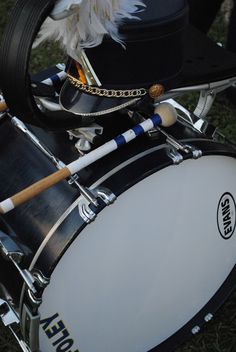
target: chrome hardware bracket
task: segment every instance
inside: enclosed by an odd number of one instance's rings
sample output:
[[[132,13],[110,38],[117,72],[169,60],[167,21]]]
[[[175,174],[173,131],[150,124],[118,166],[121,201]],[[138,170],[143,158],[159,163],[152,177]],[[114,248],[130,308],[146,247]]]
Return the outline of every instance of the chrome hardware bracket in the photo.
[[[215,100],[217,93],[217,91],[213,89],[211,90],[204,90],[200,91],[199,99],[196,107],[194,113],[194,115],[201,119],[201,118],[205,118],[209,112]]]
[[[19,247],[13,240],[11,237],[1,231],[0,232],[0,250],[3,255],[6,259],[11,260],[17,263],[18,264],[21,262],[24,256],[23,252],[22,251]]]
[[[13,323],[19,324],[20,321],[18,316],[17,314],[9,304],[9,303],[1,299],[0,300],[0,316],[4,326],[8,327],[10,325],[15,324]]]
[[[167,102],[174,106],[180,112],[178,115],[178,120],[182,123],[186,124],[197,131],[206,136],[214,139],[215,136],[218,132],[217,128],[206,120],[207,119],[201,118],[200,118],[189,111],[173,99],[169,99],[165,101]]]
[[[172,160],[174,165],[178,165],[182,163],[184,159],[183,158],[183,157],[176,149],[172,148],[170,148],[167,152],[168,157]]]
[[[171,135],[164,131],[162,128],[158,127],[157,126],[157,130],[166,137],[166,143],[176,150],[181,151],[187,154],[189,151],[185,146],[185,145],[180,142],[175,138]]]
[[[35,294],[37,293],[37,291],[35,287],[35,281],[36,281],[32,274],[26,269],[21,269],[17,263],[12,260],[13,263],[17,269],[23,280],[27,286],[30,291]]]
[[[88,224],[95,220],[96,216],[97,216],[96,214],[90,207],[91,203],[85,198],[83,196],[79,202],[78,207],[79,213],[82,219]]]
[[[95,142],[97,137],[102,135],[104,130],[103,127],[95,123],[94,123],[87,127],[83,127],[76,129],[67,131],[69,135],[69,139],[71,140],[76,137],[77,141],[75,144],[75,147],[81,155],[83,155],[87,152],[89,152],[92,148],[92,146]]]
[[[32,133],[22,121],[15,117],[12,117],[11,120],[12,124],[19,130],[24,134],[25,134],[30,141],[55,165],[57,169],[62,169],[65,165],[62,161],[55,157],[47,147],[41,143],[37,137]]]
[[[172,136],[164,131],[162,128],[158,127],[158,129],[162,134],[166,136],[166,143],[170,146],[171,146],[169,153],[168,151],[168,155],[173,161],[173,163],[177,165],[180,164],[183,159],[182,155],[176,152],[176,151],[180,151],[186,154],[192,153],[192,155],[193,159],[197,159],[201,157],[202,155],[202,151],[198,149],[193,146],[186,144],[184,144],[180,142]]]
[[[96,203],[91,201],[89,198],[83,195],[80,200],[78,205],[79,213],[82,219],[87,223],[91,223],[95,219],[97,215],[95,211],[91,209],[91,205],[93,205],[97,208],[99,205],[99,201],[97,200],[101,199],[105,204],[107,206],[111,205],[116,200],[116,196],[108,189],[104,187],[98,187],[91,190],[90,190],[86,188],[86,192],[87,190],[91,196],[96,200]]]
[[[40,316],[39,314],[33,315],[29,308],[24,304],[22,308],[22,313],[21,317],[22,319],[22,323],[21,328],[24,339],[30,347],[30,351],[34,352],[39,351],[39,332],[40,320]]]
[[[50,282],[50,279],[45,277],[42,273],[41,271],[37,270],[32,273],[32,274],[35,279],[40,287],[42,288],[46,288]]]
[[[108,206],[114,203],[116,199],[116,197],[108,188],[102,187],[98,187],[94,189],[93,188],[92,192],[96,198],[98,198],[102,199],[104,203]]]
[[[23,352],[32,352],[25,342],[22,339],[15,330],[14,327],[16,324],[17,328],[20,324],[20,320],[18,315],[17,314],[9,304],[9,303],[1,299],[0,300],[0,318],[5,327],[9,328],[14,337],[17,341]]]
[[[198,117],[199,118],[205,118],[210,110],[215,100],[217,94],[223,91],[231,86],[236,83],[236,78],[234,77],[235,78],[230,78],[219,82],[215,82],[209,83],[207,88],[203,89],[201,89],[198,103],[196,109],[195,107],[194,115]]]
[[[196,120],[196,121],[193,125],[194,128],[198,131],[206,136],[213,138],[216,132],[217,128],[211,124],[206,120],[202,118],[200,118]]]
[[[40,306],[42,302],[42,298],[37,298],[32,291],[33,290],[28,289],[27,292],[29,298],[33,306],[37,308],[38,307]]]
[[[202,150],[198,149],[191,145],[186,144],[186,149],[187,147],[190,153],[191,151],[193,159],[197,160],[198,159],[202,157],[203,155]]]
[[[155,104],[157,104],[165,100],[171,99],[173,98],[193,92],[203,92],[201,91],[208,92],[213,92],[217,94],[218,93],[226,89],[236,83],[236,77],[232,77],[227,79],[215,82],[205,83],[197,85],[191,86],[172,89],[172,90],[168,91],[160,97],[155,100]]]
[[[30,272],[26,269],[21,269],[19,265],[21,262],[24,256],[24,254],[19,247],[13,240],[11,237],[1,231],[0,232],[0,250],[4,258],[11,261],[17,269],[19,273],[28,287],[34,294],[38,292],[37,291],[34,285],[35,281],[35,279]]]

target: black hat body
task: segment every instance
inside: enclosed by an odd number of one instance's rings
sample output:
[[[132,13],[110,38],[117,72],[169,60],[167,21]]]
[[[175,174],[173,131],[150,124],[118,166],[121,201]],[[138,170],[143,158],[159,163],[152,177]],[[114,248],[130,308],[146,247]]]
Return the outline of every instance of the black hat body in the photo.
[[[106,36],[100,46],[84,50],[92,71],[99,80],[91,83],[81,80],[80,74],[73,69],[69,69],[69,76],[61,90],[60,101],[62,108],[75,114],[86,116],[99,116],[125,107],[134,104],[148,93],[149,88],[156,84],[161,84],[168,90],[176,85],[183,63],[183,54],[184,36],[188,20],[188,8],[185,0],[145,0],[146,8],[138,13],[138,19],[126,20],[119,30],[124,43],[124,47]]]

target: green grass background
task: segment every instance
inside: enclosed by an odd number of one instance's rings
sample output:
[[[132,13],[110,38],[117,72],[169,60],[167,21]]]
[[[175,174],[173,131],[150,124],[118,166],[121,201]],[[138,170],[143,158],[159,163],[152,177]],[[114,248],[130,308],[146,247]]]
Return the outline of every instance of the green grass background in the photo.
[[[180,347],[176,352],[236,352],[236,292],[217,313],[212,322],[205,325],[202,332]],[[209,115],[210,120],[217,126],[230,138],[236,141],[236,110],[235,105],[228,101],[224,93],[218,96],[213,108]],[[62,56],[55,45],[50,45],[46,44],[43,49],[37,49],[33,57],[32,64],[32,69],[36,71],[43,67],[48,67],[49,64],[59,62]],[[0,323],[0,352],[16,352],[20,350],[12,338],[9,332]],[[215,41],[225,42],[226,32],[226,27],[222,15],[219,15],[210,34]],[[14,0],[0,0],[0,40],[2,35],[3,29],[7,21],[8,14],[14,3]],[[193,95],[189,95],[181,98],[181,102],[187,109],[192,109],[197,97]]]

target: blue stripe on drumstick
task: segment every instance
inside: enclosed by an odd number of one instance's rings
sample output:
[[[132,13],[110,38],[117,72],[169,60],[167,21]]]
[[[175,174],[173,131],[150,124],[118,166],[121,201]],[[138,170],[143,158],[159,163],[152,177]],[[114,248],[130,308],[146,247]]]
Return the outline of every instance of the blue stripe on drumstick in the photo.
[[[133,139],[144,134],[146,132],[152,128],[161,124],[162,122],[160,115],[156,114],[146,120],[146,124],[149,120],[149,125],[142,123],[135,126],[133,128],[122,134],[117,136],[114,140],[117,145],[118,149],[119,148],[127,143]]]
[[[123,134],[122,135],[118,135],[115,139],[114,137],[114,141],[116,142],[118,148],[126,144],[127,143],[125,138]]]

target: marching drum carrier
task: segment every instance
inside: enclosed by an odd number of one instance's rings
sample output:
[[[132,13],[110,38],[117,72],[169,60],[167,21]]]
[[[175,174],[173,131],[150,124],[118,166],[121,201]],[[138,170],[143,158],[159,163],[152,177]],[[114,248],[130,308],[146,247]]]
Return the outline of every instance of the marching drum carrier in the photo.
[[[0,266],[0,315],[4,324],[10,328],[23,351],[60,352],[171,352],[185,339],[199,332],[203,324],[211,320],[215,312],[235,289],[236,209],[236,149],[234,144],[228,141],[205,119],[216,94],[236,82],[236,56],[219,47],[187,24],[188,11],[185,0],[162,0],[130,1],[130,9],[121,1],[113,2],[112,15],[127,13],[117,32],[108,30],[107,19],[113,18],[106,7],[101,9],[93,1],[75,1],[71,8],[66,1],[32,0],[17,0],[5,32],[1,49],[0,80],[2,92],[0,131],[1,166],[0,171]],[[89,35],[81,37],[79,46],[67,47],[68,59],[65,66],[60,64],[31,77],[28,69],[31,48],[43,22],[50,14],[61,29],[65,25],[73,26],[74,16],[82,23],[88,14],[86,4],[93,4],[89,13]],[[200,91],[199,105],[192,115],[172,98],[190,91]],[[96,45],[92,47],[91,26],[95,17],[100,29],[95,36]],[[107,37],[98,39],[103,27],[118,43]],[[89,37],[90,48],[84,44]]]

